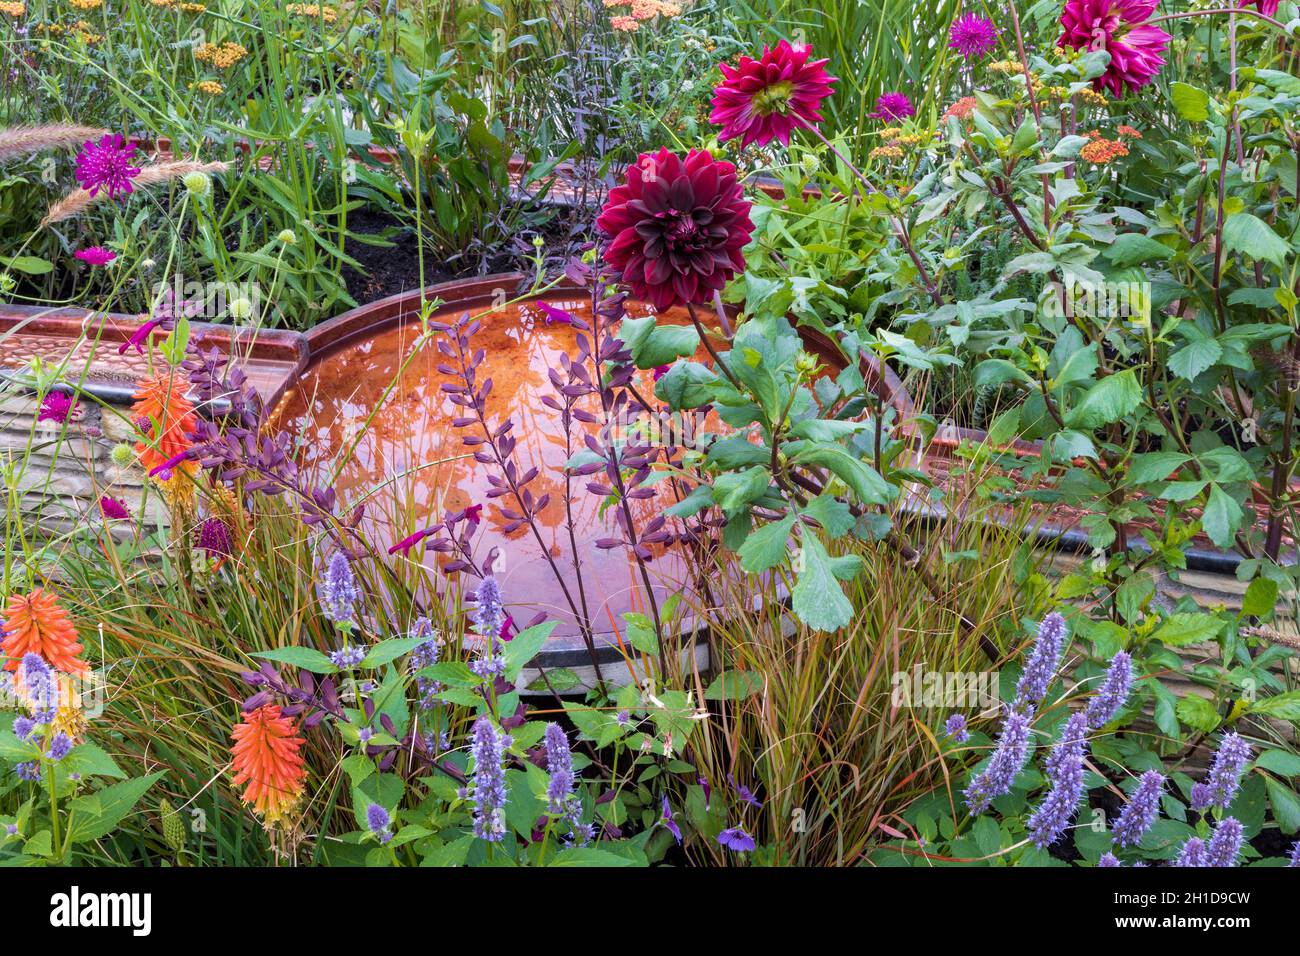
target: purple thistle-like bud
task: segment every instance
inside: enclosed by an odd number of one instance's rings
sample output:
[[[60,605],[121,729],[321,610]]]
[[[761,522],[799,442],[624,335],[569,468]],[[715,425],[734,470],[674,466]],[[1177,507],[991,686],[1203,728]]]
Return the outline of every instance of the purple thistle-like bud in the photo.
[[[1199,837],[1192,837],[1187,840],[1174,862],[1173,866],[1184,867],[1208,867],[1206,848],[1204,843]]]
[[[569,812],[574,786],[574,774],[572,766],[572,757],[567,737],[563,729],[557,723],[548,723],[545,730],[544,742],[550,781],[548,788],[549,811],[555,815]]]
[[[482,579],[475,593],[476,607],[473,616],[475,628],[479,634],[495,638],[499,636],[505,617],[500,587],[494,576],[488,575]]]
[[[1087,708],[1088,725],[1093,728],[1100,728],[1113,719],[1126,702],[1130,692],[1133,675],[1131,655],[1119,650],[1111,661],[1104,681]]]
[[[368,805],[366,813],[367,826],[371,833],[376,836],[381,844],[385,844],[390,841],[392,835],[389,830],[391,819],[389,812],[380,804],[373,802]]]
[[[1114,868],[1122,866],[1120,862],[1114,854],[1108,851],[1099,858],[1097,866],[1101,868]]]
[[[1065,619],[1058,613],[1054,612],[1045,616],[1039,626],[1036,640],[1029,659],[1017,684],[1014,706],[1018,708],[1025,704],[1037,705],[1044,697],[1058,667],[1064,650],[1067,631]]]
[[[1235,732],[1224,734],[1205,782],[1193,785],[1191,796],[1191,808],[1202,813],[1214,806],[1226,810],[1234,798],[1240,785],[1240,777],[1251,756],[1251,746]]]
[[[953,714],[945,721],[945,735],[959,744],[965,743],[970,737],[965,716],[961,714]]]
[[[505,834],[505,808],[507,797],[504,780],[503,759],[503,736],[487,716],[479,718],[473,726],[471,751],[475,761],[473,796],[476,804],[473,814],[475,835],[481,839],[492,842],[501,841]]]
[[[1082,713],[1074,713],[1067,721],[1060,740],[1054,748],[1046,762],[1051,788],[1029,821],[1028,828],[1034,843],[1041,849],[1053,843],[1069,825],[1074,816],[1083,795],[1084,781],[1084,760],[1087,748],[1086,736],[1087,728],[1086,716]]]
[[[1145,772],[1141,777],[1128,802],[1123,809],[1112,828],[1113,841],[1120,846],[1136,845],[1157,818],[1165,779],[1163,775],[1154,770]]]
[[[318,595],[323,612],[327,618],[338,625],[351,624],[354,606],[360,595],[349,559],[341,552],[335,552],[330,559],[325,577],[319,582]]]
[[[1244,837],[1242,824],[1234,817],[1225,817],[1214,829],[1206,850],[1206,866],[1223,868],[1235,867],[1242,848]]]
[[[54,761],[61,761],[71,750],[73,746],[72,740],[66,732],[59,731],[50,742],[50,748],[46,753],[46,757]]]
[[[1028,758],[1028,746],[1033,708],[1029,707],[1026,712],[1008,709],[994,752],[985,769],[972,780],[965,792],[965,799],[972,813],[977,815],[985,811],[994,799],[1009,792],[1015,780]]]

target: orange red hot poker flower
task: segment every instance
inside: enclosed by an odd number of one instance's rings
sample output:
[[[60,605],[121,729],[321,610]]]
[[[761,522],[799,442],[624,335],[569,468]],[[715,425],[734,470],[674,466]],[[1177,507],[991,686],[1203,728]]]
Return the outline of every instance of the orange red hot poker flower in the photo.
[[[28,653],[37,654],[54,668],[67,674],[80,674],[89,670],[89,665],[79,657],[84,648],[77,638],[75,627],[58,602],[57,596],[40,587],[25,595],[15,594],[8,599],[4,626],[5,636],[0,646],[6,657],[4,670],[17,671],[21,658]]]
[[[144,379],[135,394],[132,412],[141,431],[152,440],[136,442],[135,451],[146,472],[150,472],[188,450],[192,443],[190,436],[197,426],[194,407],[185,394],[188,382],[184,376],[166,371],[163,375]]]
[[[303,791],[306,771],[300,751],[304,741],[297,733],[297,725],[293,718],[282,716],[279,705],[267,704],[243,715],[244,719],[232,729],[234,743],[232,747],[234,786],[246,785],[241,799],[252,806],[269,826],[284,819],[297,803]]]

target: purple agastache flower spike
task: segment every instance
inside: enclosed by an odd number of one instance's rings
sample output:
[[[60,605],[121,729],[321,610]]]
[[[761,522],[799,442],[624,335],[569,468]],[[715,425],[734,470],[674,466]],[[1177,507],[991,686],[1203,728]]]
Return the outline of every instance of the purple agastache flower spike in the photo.
[[[985,811],[994,799],[1009,792],[1015,780],[1028,758],[1028,745],[1033,709],[1031,705],[1025,712],[1008,709],[994,752],[984,770],[973,779],[965,791],[965,799],[972,814],[977,815]]]
[[[475,609],[473,613],[474,626],[479,634],[487,636],[498,637],[505,619],[501,592],[499,584],[494,576],[489,575],[483,578],[475,592]]]
[[[418,645],[412,653],[410,663],[411,670],[416,673],[439,662],[441,649],[433,630],[431,623],[427,617],[420,617],[412,624],[411,637],[425,638],[424,643]],[[443,690],[441,682],[427,677],[416,677],[416,684],[419,697],[418,706],[421,710],[430,710],[439,703],[434,696]]]
[[[1046,762],[1051,788],[1028,822],[1028,829],[1035,845],[1042,849],[1052,844],[1065,830],[1073,819],[1083,795],[1084,781],[1084,761],[1087,748],[1086,735],[1087,731],[1086,716],[1081,713],[1073,713],[1067,721],[1060,740]]]
[[[323,613],[330,620],[338,625],[351,624],[354,606],[360,595],[349,559],[341,552],[335,552],[330,559],[325,576],[321,579],[318,589],[318,595]]]
[[[1199,837],[1192,837],[1187,840],[1173,864],[1179,867],[1205,867],[1209,865],[1205,844]]]
[[[1191,796],[1191,808],[1203,813],[1213,807],[1227,809],[1236,795],[1240,782],[1240,777],[1251,756],[1250,744],[1234,732],[1224,734],[1205,782],[1193,785]]]
[[[50,746],[45,756],[49,759],[57,762],[62,760],[71,751],[73,744],[71,739],[67,733],[63,731],[59,731],[50,742]]]
[[[1153,770],[1143,773],[1128,802],[1123,809],[1112,828],[1112,841],[1122,847],[1138,844],[1142,837],[1155,821],[1159,813],[1160,801],[1166,777]]]
[[[1014,706],[1018,708],[1026,704],[1036,705],[1042,701],[1059,665],[1064,648],[1067,630],[1065,620],[1059,613],[1053,612],[1045,616],[1040,624],[1032,651],[1017,685]]]
[[[30,782],[40,782],[41,778],[41,773],[39,761],[24,761],[14,764],[14,771],[20,779]]]
[[[503,759],[504,746],[503,736],[487,716],[479,718],[473,726],[471,752],[475,761],[473,796],[475,807],[473,812],[475,836],[491,843],[502,840],[505,834],[505,808],[507,797],[504,780]]]
[[[1133,675],[1131,655],[1119,650],[1111,661],[1105,679],[1087,708],[1088,725],[1093,728],[1100,728],[1113,719],[1126,702],[1130,692]]]
[[[1242,848],[1244,837],[1242,824],[1233,817],[1226,817],[1215,827],[1206,849],[1206,864],[1211,867],[1235,867]]]
[[[545,729],[544,738],[547,767],[550,777],[547,793],[548,799],[548,810],[553,814],[566,814],[572,811],[571,804],[574,798],[574,776],[571,753],[567,737],[563,729],[557,723],[548,723]]]
[[[953,714],[945,721],[945,735],[959,744],[963,744],[969,740],[970,734],[967,728],[967,721],[965,716],[961,714]]]
[[[58,693],[53,672],[45,660],[35,653],[29,651],[21,659],[19,669],[22,679],[22,687],[26,700],[33,712],[34,721],[41,724],[49,723],[53,718],[58,699]]]
[[[233,550],[229,528],[221,518],[215,517],[208,517],[201,526],[198,541],[198,547],[206,553],[209,558],[226,558],[232,556]]]
[[[665,793],[662,798],[662,814],[660,823],[666,827],[673,836],[679,846],[682,842],[682,836],[680,828],[676,822],[669,803],[668,797]],[[1300,848],[1300,842],[1297,842],[1297,848]],[[1293,861],[1292,866],[1296,865]]]
[[[1114,868],[1122,866],[1120,862],[1114,854],[1108,851],[1099,858],[1097,866],[1103,868]]]
[[[32,736],[35,731],[37,726],[36,722],[29,717],[20,715],[16,717],[13,723],[13,733],[19,740],[25,742]]]
[[[1292,845],[1290,860],[1288,864],[1288,868],[1300,868],[1300,839]]]
[[[328,653],[329,658],[332,663],[341,670],[350,670],[360,665],[367,655],[367,651],[362,647],[349,645],[345,645],[342,649]]]
[[[372,835],[376,837],[382,845],[391,841],[392,835],[390,831],[391,819],[389,812],[380,804],[373,802],[368,805],[366,813],[367,826]]]
[[[719,833],[717,840],[720,845],[734,852],[746,852],[755,850],[755,842],[753,837],[740,827],[726,829]]]

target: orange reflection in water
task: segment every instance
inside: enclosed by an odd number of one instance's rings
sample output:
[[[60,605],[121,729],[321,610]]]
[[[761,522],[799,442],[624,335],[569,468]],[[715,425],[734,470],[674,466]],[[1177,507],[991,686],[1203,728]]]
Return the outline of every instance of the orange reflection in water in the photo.
[[[554,395],[547,369],[560,367],[561,353],[574,354],[576,331],[564,323],[547,323],[541,310],[531,302],[502,307],[484,314],[470,347],[487,351],[476,377],[480,384],[490,376],[494,385],[486,401],[486,420],[493,430],[508,419],[514,421],[515,458],[522,472],[536,465],[541,474],[527,486],[537,500],[548,493],[552,500],[538,518],[541,544],[527,524],[507,534],[500,507],[521,510],[512,495],[489,500],[487,475],[497,468],[475,462],[461,435],[483,436],[482,428],[453,429],[451,419],[469,413],[451,402],[440,386],[460,380],[437,371],[438,364],[450,362],[427,340],[403,372],[401,366],[419,339],[419,322],[409,321],[327,354],[311,366],[281,405],[278,416],[298,434],[304,472],[322,484],[328,482],[340,458],[355,441],[355,451],[341,466],[336,486],[342,514],[365,497],[367,504],[366,531],[384,548],[451,511],[482,503],[484,524],[474,538],[476,559],[484,559],[494,545],[501,551],[495,567],[510,611],[521,626],[541,610],[561,622],[556,636],[577,633],[574,617],[544,553],[550,553],[576,602],[579,597],[566,518],[565,461],[584,446],[580,430],[598,428],[575,423],[567,446],[558,413],[542,404],[543,395]],[[573,514],[589,619],[598,633],[628,610],[647,611],[634,558],[627,549],[597,550],[595,540],[618,535],[612,512],[599,515],[602,499],[586,490],[587,480],[605,481],[601,474],[571,480],[567,497]],[[683,588],[686,563],[675,550],[659,548],[648,566],[658,601]],[[639,526],[678,499],[672,482],[662,481],[655,498],[631,502]],[[590,321],[590,300],[575,294],[544,296],[548,304]],[[636,382],[639,393],[654,404],[652,375],[643,372]],[[660,321],[683,325],[690,320],[684,309],[661,314]],[[628,301],[628,316],[641,317],[651,312],[647,305]],[[432,565],[437,556],[416,546],[410,557]],[[453,322],[463,313],[460,309],[439,312],[434,321]],[[599,398],[588,395],[579,406],[599,415]],[[401,375],[386,401],[383,393]]]

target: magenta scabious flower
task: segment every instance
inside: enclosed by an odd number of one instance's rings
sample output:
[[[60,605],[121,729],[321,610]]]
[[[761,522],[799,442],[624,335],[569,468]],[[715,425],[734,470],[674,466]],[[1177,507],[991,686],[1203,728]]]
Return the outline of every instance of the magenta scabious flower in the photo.
[[[1087,708],[1088,726],[1095,728],[1100,728],[1113,719],[1126,702],[1131,688],[1133,673],[1131,656],[1123,651],[1118,651],[1112,660],[1103,683]]]
[[[717,840],[720,845],[735,852],[746,852],[755,850],[755,841],[753,837],[740,827],[726,829],[719,833]]]
[[[1023,711],[1008,709],[994,752],[984,770],[973,778],[963,795],[972,814],[978,815],[988,808],[993,799],[1008,793],[1028,758],[1028,747],[1033,709],[1030,705]]]
[[[789,146],[791,132],[797,128],[811,127],[822,120],[820,104],[833,93],[833,86],[838,80],[825,71],[826,59],[810,60],[811,50],[806,45],[794,46],[782,39],[774,48],[765,47],[759,59],[741,55],[738,65],[718,64],[724,79],[714,90],[710,122],[721,127],[719,141],[741,138],[742,148],[754,143],[763,146],[774,140]]]
[[[1233,817],[1226,817],[1215,827],[1206,849],[1206,861],[1208,866],[1226,868],[1235,867],[1243,845],[1244,835],[1242,824]]]
[[[69,394],[58,391],[49,391],[42,400],[36,421],[47,421],[59,424],[66,424],[74,413],[77,403]]]
[[[96,143],[86,141],[76,159],[75,175],[80,186],[88,191],[91,197],[95,197],[102,188],[110,198],[131,193],[133,188],[130,180],[140,173],[140,169],[131,165],[131,158],[136,149],[134,143],[127,141],[119,134],[106,134]]]
[[[1060,663],[1064,649],[1067,630],[1064,617],[1055,611],[1045,616],[1040,624],[1032,651],[1016,687],[1015,706],[1019,707],[1027,703],[1036,705],[1043,699]]]
[[[889,122],[897,122],[916,114],[915,108],[909,98],[901,92],[886,92],[878,97],[876,103],[877,110],[869,115],[873,118]]]
[[[1171,36],[1159,27],[1145,23],[1156,10],[1158,0],[1067,0],[1061,18],[1063,33],[1058,42],[1059,46],[1093,51],[1106,50],[1112,58],[1104,73],[1093,82],[1096,89],[1108,88],[1115,97],[1123,96],[1125,86],[1135,91],[1150,83],[1165,63],[1164,55]]]
[[[1084,761],[1087,749],[1086,735],[1087,727],[1086,715],[1076,711],[1067,721],[1061,738],[1045,762],[1051,788],[1028,822],[1029,833],[1035,845],[1041,849],[1048,847],[1063,833],[1073,819],[1083,795],[1084,785]]]
[[[949,47],[958,51],[968,60],[984,56],[996,47],[999,32],[992,21],[976,14],[968,13],[957,18],[951,25]]]
[[[1224,735],[1205,781],[1193,785],[1191,793],[1191,808],[1202,813],[1213,807],[1218,807],[1226,810],[1236,795],[1242,773],[1251,756],[1250,744],[1233,731]]]
[[[107,248],[100,246],[92,246],[74,252],[76,258],[93,266],[104,266],[116,259],[116,254]]]
[[[119,499],[104,494],[99,501],[99,506],[103,517],[107,520],[126,520],[130,518],[130,513],[125,503]]]
[[[734,165],[715,159],[706,151],[692,149],[684,159],[663,148],[657,154],[641,154],[638,163],[628,166],[625,183],[613,189],[595,225],[608,241],[602,255],[633,295],[651,302],[658,311],[705,301],[745,267],[742,252],[754,228],[749,216],[751,204],[744,200]]]
[[[1112,841],[1122,847],[1137,844],[1155,821],[1159,812],[1160,800],[1165,782],[1164,776],[1153,770],[1144,773],[1112,828]]]

